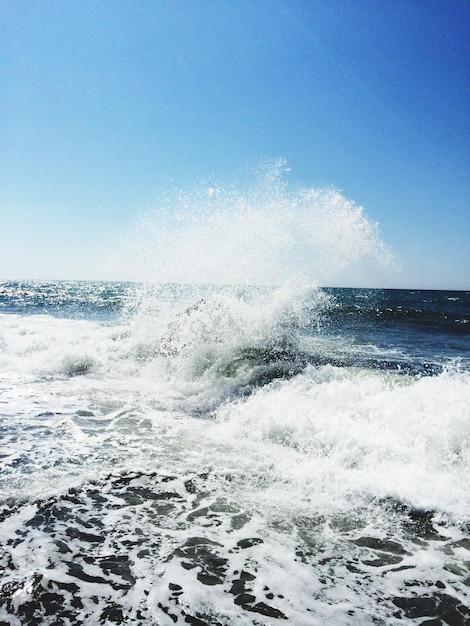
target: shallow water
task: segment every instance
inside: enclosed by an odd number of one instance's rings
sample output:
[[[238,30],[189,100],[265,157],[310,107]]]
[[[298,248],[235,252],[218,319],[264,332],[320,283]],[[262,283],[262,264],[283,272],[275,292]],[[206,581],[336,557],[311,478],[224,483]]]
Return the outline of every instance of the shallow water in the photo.
[[[278,624],[468,624],[469,563],[470,371],[469,292],[231,288],[92,283],[4,283],[0,285],[1,556],[0,621],[7,624]]]

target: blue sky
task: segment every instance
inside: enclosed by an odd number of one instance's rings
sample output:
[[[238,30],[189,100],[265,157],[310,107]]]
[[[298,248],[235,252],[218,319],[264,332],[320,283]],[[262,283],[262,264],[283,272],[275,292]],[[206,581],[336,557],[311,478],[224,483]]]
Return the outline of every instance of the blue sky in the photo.
[[[0,6],[0,149],[0,278],[128,278],[102,260],[109,253],[120,255],[120,242],[141,213],[152,209],[169,180],[186,189],[204,180],[233,181],[266,159],[285,158],[290,168],[288,184],[309,187],[334,187],[363,208],[369,220],[379,223],[381,239],[393,249],[402,269],[384,282],[383,286],[470,289],[470,3],[466,0],[328,0],[243,0],[21,1],[3,0]]]

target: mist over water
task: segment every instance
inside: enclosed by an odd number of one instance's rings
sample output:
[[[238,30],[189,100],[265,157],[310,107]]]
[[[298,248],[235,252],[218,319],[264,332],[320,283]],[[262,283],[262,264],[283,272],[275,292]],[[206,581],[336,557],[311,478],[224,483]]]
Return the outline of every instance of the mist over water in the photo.
[[[388,281],[395,265],[392,253],[380,239],[377,225],[367,219],[362,208],[333,188],[315,189],[290,185],[287,179],[288,169],[284,160],[280,159],[260,166],[246,182],[237,185],[201,184],[190,190],[172,189],[156,202],[155,208],[144,213],[127,239],[126,273],[131,265],[134,279],[160,283],[261,285],[276,285],[293,282],[330,286],[346,286],[383,287]]]

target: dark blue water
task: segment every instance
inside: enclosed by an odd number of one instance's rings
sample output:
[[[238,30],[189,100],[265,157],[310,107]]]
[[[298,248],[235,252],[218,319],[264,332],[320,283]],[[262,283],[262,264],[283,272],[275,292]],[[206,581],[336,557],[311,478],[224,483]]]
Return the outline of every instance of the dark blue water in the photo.
[[[413,360],[434,363],[445,364],[459,358],[467,367],[470,356],[470,291],[400,290],[342,289],[327,290],[335,298],[335,304],[329,312],[326,322],[326,328],[331,331],[349,335],[361,343],[368,342],[387,349],[395,349]]]

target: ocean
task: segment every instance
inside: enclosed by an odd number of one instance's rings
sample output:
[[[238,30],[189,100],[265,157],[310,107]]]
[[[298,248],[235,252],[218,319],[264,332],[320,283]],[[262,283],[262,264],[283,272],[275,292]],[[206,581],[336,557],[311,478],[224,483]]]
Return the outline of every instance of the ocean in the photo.
[[[142,283],[0,281],[0,625],[189,625],[237,626],[291,624],[295,626],[394,625],[462,626],[470,623],[470,292],[317,288],[286,283],[283,287],[228,287]]]

